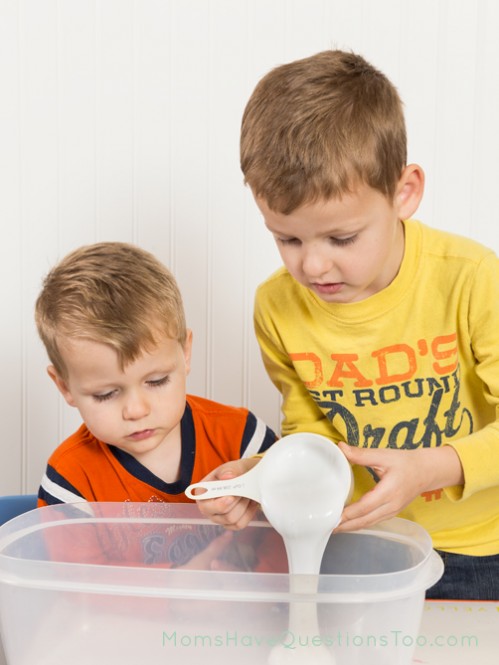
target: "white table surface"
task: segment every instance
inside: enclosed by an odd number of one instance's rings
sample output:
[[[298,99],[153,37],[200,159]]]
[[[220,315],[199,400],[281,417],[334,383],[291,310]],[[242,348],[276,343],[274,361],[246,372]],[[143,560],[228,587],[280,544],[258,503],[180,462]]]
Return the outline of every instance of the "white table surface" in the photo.
[[[415,655],[413,661],[414,665],[499,665],[499,602],[461,601],[426,601]]]
[[[437,601],[425,601],[421,627],[413,663],[415,665],[499,665],[499,602]],[[0,665],[5,665],[4,656],[0,645]]]

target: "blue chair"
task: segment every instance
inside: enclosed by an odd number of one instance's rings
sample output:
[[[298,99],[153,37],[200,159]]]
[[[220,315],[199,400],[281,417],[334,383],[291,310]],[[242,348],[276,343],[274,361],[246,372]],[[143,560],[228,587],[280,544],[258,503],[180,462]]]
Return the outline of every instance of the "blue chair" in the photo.
[[[0,526],[11,519],[21,514],[29,511],[37,507],[37,494],[31,494],[29,495],[18,495],[0,496]],[[2,642],[0,637],[0,665],[6,665],[6,661],[3,648]]]
[[[30,494],[28,495],[20,495],[0,496],[0,525],[21,514],[36,508],[37,506],[37,494]]]

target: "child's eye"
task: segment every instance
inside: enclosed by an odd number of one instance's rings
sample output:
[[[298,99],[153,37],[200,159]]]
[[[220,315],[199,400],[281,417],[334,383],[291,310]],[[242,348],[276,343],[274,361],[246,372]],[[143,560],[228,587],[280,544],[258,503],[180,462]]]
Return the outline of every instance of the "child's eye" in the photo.
[[[114,390],[107,393],[100,394],[96,394],[92,395],[92,398],[97,402],[102,402],[106,401],[110,399],[115,395],[116,391]]]
[[[151,387],[160,387],[167,384],[170,380],[169,374],[161,378],[147,381],[147,384]]]
[[[339,238],[331,237],[330,240],[334,245],[340,246],[344,246],[349,245],[355,242],[358,236],[354,235],[349,237],[343,238]]]

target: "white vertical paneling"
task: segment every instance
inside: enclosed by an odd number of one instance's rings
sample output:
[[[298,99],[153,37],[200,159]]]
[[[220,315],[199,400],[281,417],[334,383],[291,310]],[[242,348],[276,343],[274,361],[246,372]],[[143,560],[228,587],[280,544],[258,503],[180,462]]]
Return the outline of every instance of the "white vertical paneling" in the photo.
[[[96,219],[96,12],[96,2],[59,3],[57,20],[58,46],[57,79],[58,83],[57,106],[59,160],[59,237],[58,256],[62,256],[76,246],[97,240]]]
[[[170,267],[173,251],[170,218],[172,165],[171,144],[172,123],[171,116],[174,101],[171,90],[171,59],[172,37],[171,3],[163,0],[153,0],[144,3],[136,0],[134,19],[134,165],[134,213],[136,220],[136,241],[145,248],[154,252]]]
[[[0,493],[17,492],[21,486],[23,463],[22,444],[24,404],[23,395],[23,357],[22,324],[25,310],[22,299],[22,278],[21,261],[22,253],[20,175],[20,125],[19,102],[19,20],[18,3],[14,0],[3,2],[0,25],[0,80],[1,84],[0,125],[2,136],[0,155],[0,226],[1,232],[0,253],[1,295],[0,364],[3,379],[0,397],[0,417],[3,424],[3,434],[0,446]]]
[[[45,356],[41,354],[33,323],[33,304],[39,289],[40,279],[56,256],[58,244],[60,175],[59,164],[57,57],[58,40],[57,21],[57,3],[26,0],[19,3],[20,57],[20,117],[21,133],[20,144],[21,166],[21,209],[19,222],[22,230],[22,250],[21,265],[22,273],[23,339],[25,359],[23,368],[24,398],[23,446],[26,453],[26,466],[23,470],[23,479],[31,489],[46,454],[58,439],[59,423],[59,402],[54,392],[48,389]]]
[[[327,23],[330,33],[329,37],[330,41],[326,46],[327,48],[338,49],[353,50],[363,55],[365,14],[364,9],[364,2],[361,0],[336,0],[332,2],[325,0],[327,15]],[[377,23],[375,28],[379,28],[379,23]]]
[[[307,4],[297,0],[291,0],[285,4],[285,60],[287,61],[299,58],[305,58],[314,52],[328,48],[326,35],[330,26],[325,22],[326,10],[327,1],[323,0],[310,0]]]
[[[422,0],[417,3],[404,3],[401,24],[404,29],[400,53],[400,76],[396,82],[400,94],[404,102],[408,139],[408,161],[420,164],[426,173],[426,181],[424,197],[416,216],[431,224],[434,217],[435,191],[434,180],[436,155],[435,150],[438,139],[437,125],[438,91],[439,5],[432,0]]]
[[[499,76],[497,71],[499,64],[499,41],[497,37],[499,25],[499,3],[494,0],[486,0],[477,4],[478,15],[476,36],[477,44],[477,53],[474,65],[476,81],[474,104],[473,132],[474,136],[473,151],[473,160],[469,166],[469,175],[471,182],[471,208],[470,215],[472,222],[470,233],[478,240],[486,244],[499,253],[499,236],[495,200],[499,179],[498,157],[499,153],[499,132],[497,126],[499,115]]]
[[[246,93],[247,20],[248,4],[245,0],[236,3],[230,0],[220,0],[211,3],[208,27],[210,48],[208,59],[209,69],[209,82],[207,103],[209,164],[209,203],[208,218],[209,282],[211,310],[207,351],[207,394],[223,402],[234,404],[243,404],[244,343],[248,322],[246,318],[244,227],[244,193],[239,165],[239,130],[242,107],[241,101]],[[234,41],[234,32],[242,37]]]
[[[287,4],[286,0],[274,0],[270,3],[266,0],[248,0],[248,23],[247,28],[248,36],[247,49],[248,67],[247,71],[248,79],[248,94],[243,101],[244,104],[260,78],[272,68],[286,62],[286,26]]]
[[[252,317],[254,294],[257,285],[281,264],[273,242],[265,228],[260,214],[247,188],[245,194],[244,221],[244,240],[245,254],[244,258],[245,280],[245,331],[244,346],[245,372],[243,390],[244,402],[250,405],[255,412],[278,431],[280,419],[279,414],[279,398],[264,369],[253,331]],[[242,100],[242,110],[259,79],[271,69],[286,61],[286,1],[280,0],[270,3],[263,0],[249,0],[248,5],[247,75],[248,81],[246,96]]]
[[[106,0],[96,3],[96,42],[95,65],[97,199],[96,210],[97,240],[111,240],[118,239],[130,241],[135,240],[134,216],[134,114],[134,0]]]
[[[475,72],[477,21],[477,4],[472,0],[460,0],[458,12],[455,3],[441,0],[440,6],[438,45],[437,116],[435,150],[435,168],[434,179],[435,193],[434,225],[444,229],[450,222],[454,231],[466,235],[470,233],[471,197],[471,175],[468,168],[463,168],[463,164],[471,165],[473,161],[474,125],[474,108],[476,88]],[[459,155],[456,159],[456,141],[459,147]],[[463,40],[463,31],[469,35],[468,39]]]
[[[210,3],[196,0],[172,3],[171,25],[172,45],[172,82],[170,90],[172,98],[171,131],[171,153],[174,166],[171,180],[172,220],[175,242],[172,265],[184,297],[188,324],[194,330],[193,364],[189,380],[189,391],[200,394],[207,394],[208,381],[207,372],[210,327],[209,323],[211,294],[209,290],[210,279],[208,268],[211,264],[211,245],[208,225],[211,178],[208,157],[210,141],[209,106],[209,67],[211,43],[209,37],[209,13]]]
[[[277,429],[279,420],[279,398],[264,371],[251,325],[255,286],[280,264],[278,254],[240,175],[238,148],[240,119],[245,103],[260,77],[276,65],[328,48],[345,48],[360,52],[394,80],[406,105],[410,160],[420,162],[427,174],[427,187],[418,217],[432,225],[474,236],[499,250],[499,231],[494,221],[496,183],[499,179],[497,118],[499,114],[498,63],[499,4],[494,0],[421,0],[417,3],[397,0],[87,0],[2,0],[0,7],[0,193],[2,340],[0,355],[4,377],[0,406],[5,438],[0,447],[0,492],[35,491],[49,451],[80,421],[77,413],[62,402],[45,374],[46,359],[33,327],[33,305],[44,274],[57,259],[74,247],[101,239],[134,241],[157,254],[175,272],[183,293],[188,321],[194,332],[193,366],[188,390],[233,404],[245,403]]]
[[[364,38],[363,53],[370,60],[370,53],[376,53],[376,66],[381,70],[393,81],[400,81],[400,58],[401,42],[404,38],[406,30],[401,21],[401,15],[403,10],[409,3],[400,2],[400,0],[379,0],[375,2],[365,2],[363,26]],[[378,20],[381,14],[383,21]]]

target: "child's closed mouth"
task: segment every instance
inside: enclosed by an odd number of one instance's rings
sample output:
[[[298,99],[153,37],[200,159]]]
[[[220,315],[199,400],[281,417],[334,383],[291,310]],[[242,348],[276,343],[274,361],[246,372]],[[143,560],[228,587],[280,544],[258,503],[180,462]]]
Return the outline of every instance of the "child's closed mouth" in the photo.
[[[312,283],[312,288],[320,294],[334,294],[338,292],[343,288],[344,284],[342,281],[337,283]]]
[[[126,437],[135,441],[140,441],[146,439],[150,437],[155,433],[155,429],[146,429],[144,430],[138,431],[133,433],[127,436],[129,437]]]

